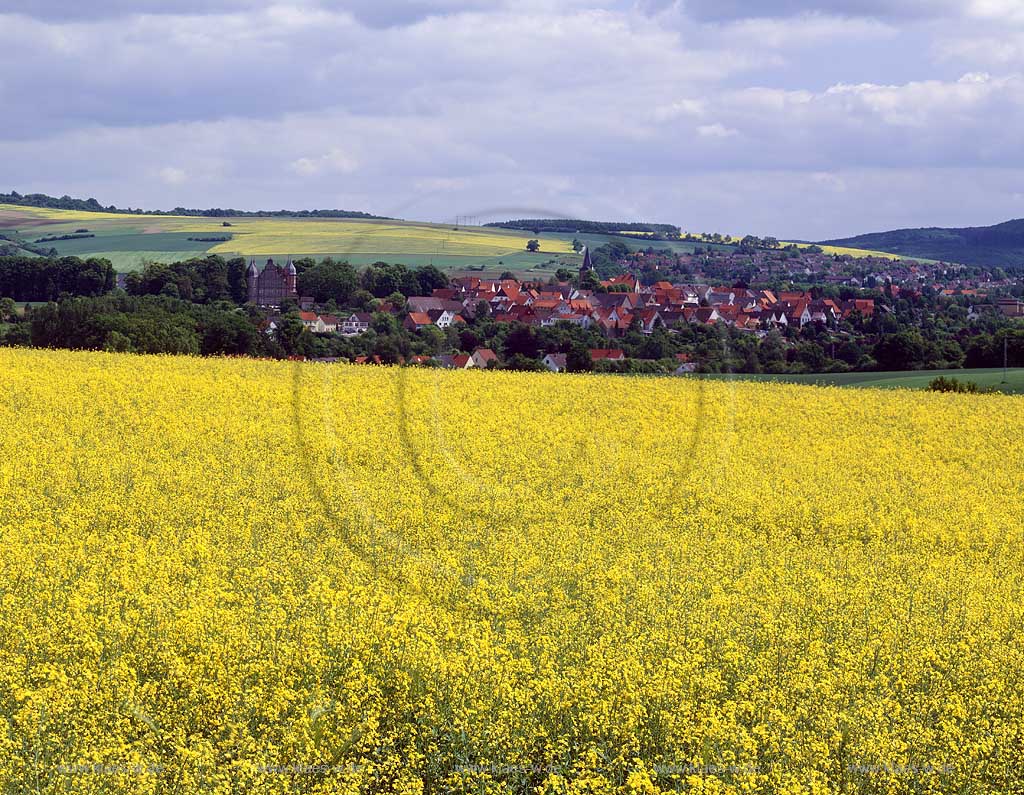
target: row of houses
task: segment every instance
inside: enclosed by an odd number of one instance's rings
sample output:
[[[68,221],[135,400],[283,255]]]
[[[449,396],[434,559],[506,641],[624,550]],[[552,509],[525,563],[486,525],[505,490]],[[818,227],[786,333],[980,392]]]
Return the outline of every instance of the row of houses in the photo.
[[[499,363],[499,358],[493,350],[481,347],[474,350],[472,354],[461,353],[448,355],[428,356],[419,355],[411,357],[407,360],[401,358],[399,364],[439,366],[448,369],[486,369]],[[359,356],[354,359],[355,364],[383,364],[380,356]]]
[[[871,298],[842,301],[815,298],[808,292],[780,292],[726,286],[683,284],[660,281],[644,286],[631,272],[599,282],[603,290],[580,287],[598,282],[588,249],[584,250],[578,283],[522,282],[516,279],[491,279],[472,276],[453,278],[447,288],[435,289],[430,296],[409,296],[404,307],[385,305],[377,309],[401,316],[403,328],[414,332],[432,326],[442,330],[475,319],[481,312],[497,322],[515,322],[542,327],[565,323],[596,329],[609,338],[622,337],[631,327],[650,335],[659,324],[671,328],[683,323],[709,324],[722,323],[742,330],[763,331],[773,327],[804,326],[810,323],[832,324],[857,313],[869,317],[875,313],[875,302]],[[313,332],[359,335],[369,330],[373,316],[359,311],[343,317],[315,313],[303,302],[302,323]]]
[[[753,252],[710,248],[699,253],[681,254],[653,250],[632,252],[618,263],[626,270],[640,270],[648,274],[678,272],[692,274],[694,279],[715,281],[724,278],[723,274],[747,273],[749,281],[761,283],[789,281],[861,288],[889,289],[903,287],[912,293],[927,289],[948,296],[963,294],[985,299],[994,290],[1004,291],[1021,284],[1020,276],[995,268],[978,268],[943,262],[928,262],[894,256],[876,256],[856,257],[806,251],[796,252],[762,248]]]
[[[596,328],[611,338],[622,336],[635,324],[642,333],[651,334],[659,323],[670,328],[680,323],[723,324],[750,331],[789,326],[802,327],[810,323],[833,324],[856,313],[870,318],[876,309],[874,299],[833,300],[813,298],[808,292],[774,293],[770,291],[740,288],[676,285],[664,281],[644,288],[630,275],[602,282],[608,288],[626,287],[603,293],[581,290],[569,284],[531,285],[512,280],[457,279],[450,288],[435,291],[433,296],[409,298],[401,325],[412,332],[433,326],[442,330],[465,321],[483,310],[496,322],[515,322],[544,327],[566,322],[586,328]],[[354,336],[368,331],[373,315],[358,311],[342,317],[303,310],[299,316],[309,331]]]
[[[310,311],[300,311],[299,316],[304,326],[312,332],[319,333],[341,334],[347,336],[352,336],[364,333],[369,330],[372,319],[372,313],[358,312],[342,317]]]
[[[669,328],[681,323],[723,323],[743,329],[757,330],[775,326],[803,326],[815,322],[829,324],[848,318],[855,312],[869,318],[876,311],[873,299],[838,300],[816,299],[808,292],[779,293],[743,288],[674,284],[664,281],[643,287],[634,275],[626,274],[600,282],[607,292],[580,289],[569,283],[549,284],[523,283],[513,279],[493,280],[470,277],[455,279],[449,288],[434,291],[433,296],[410,298],[405,326],[413,331],[431,323],[443,328],[485,310],[496,322],[516,322],[543,327],[565,322],[587,328],[596,328],[609,337],[621,336],[635,324],[642,333],[651,334],[659,323]]]
[[[447,369],[486,369],[500,365],[500,359],[492,349],[480,347],[471,354],[461,353],[457,354],[430,356],[421,355],[413,356],[408,359],[400,358],[399,363],[405,365],[435,366]],[[627,357],[623,349],[589,349],[591,363],[595,365],[602,361],[611,362],[625,362]],[[552,372],[562,372],[568,370],[567,353],[547,353],[542,360],[542,364]],[[679,375],[695,372],[697,365],[689,354],[681,353],[675,355],[676,363],[675,373]],[[381,357],[374,355],[357,356],[354,360],[354,364],[383,364]]]

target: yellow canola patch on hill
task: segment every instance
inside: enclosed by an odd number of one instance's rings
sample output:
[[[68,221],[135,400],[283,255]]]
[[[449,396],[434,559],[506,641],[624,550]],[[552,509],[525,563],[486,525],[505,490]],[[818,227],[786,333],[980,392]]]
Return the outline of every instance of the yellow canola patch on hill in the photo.
[[[1024,733],[1022,602],[1024,594],[1024,418],[1018,399],[684,380],[424,370],[3,349],[0,353],[0,718],[0,787],[38,792],[274,792],[654,793],[903,792],[921,792],[1021,791],[1020,738]]]
[[[297,255],[336,252],[359,254],[440,254],[474,256],[497,256],[525,251],[527,242],[531,236],[525,233],[509,233],[470,227],[455,228],[448,226],[399,222],[342,220],[272,219],[239,218],[231,220],[232,228],[220,230],[233,235],[232,241],[216,245],[210,250],[214,253],[261,253],[290,252]],[[571,243],[563,240],[540,238],[542,253],[572,253]],[[209,231],[204,223],[184,226],[182,231]]]
[[[115,220],[122,221],[143,218],[148,216],[67,210],[30,207],[15,205],[0,204],[0,212],[19,215],[28,218],[32,218],[62,222],[83,221],[108,221]],[[160,216],[160,218],[172,218],[172,216]]]
[[[192,233],[206,237],[232,236],[230,241],[212,244],[208,252],[225,255],[281,254],[287,252],[299,256],[307,254],[438,254],[451,256],[490,257],[526,252],[526,243],[534,236],[527,233],[479,227],[457,227],[428,223],[342,219],[272,218],[239,217],[225,218],[201,218],[186,216],[136,215],[57,210],[0,205],[0,212],[14,217],[46,221],[53,225],[42,227],[47,233],[71,231],[56,224],[85,225],[93,232],[138,232],[140,249],[145,249],[145,233],[175,232]],[[540,237],[540,253],[572,254],[571,241]]]
[[[859,258],[873,257],[877,258],[894,259],[901,259],[899,255],[889,252],[885,252],[853,248],[814,244],[821,248],[825,254],[834,255],[847,255]],[[812,244],[805,244],[786,242],[780,242],[781,246],[797,245],[801,247],[805,247]]]
[[[794,245],[804,248],[811,245],[819,245],[825,254],[834,255],[849,255],[856,258],[874,257],[878,258],[899,259],[899,255],[887,252],[807,243],[799,243],[791,241],[780,241],[778,245],[782,248]],[[737,245],[745,236],[731,236],[728,245]],[[691,233],[702,238],[702,242],[708,243],[713,242],[706,236],[699,233]],[[683,232],[684,236],[690,233]]]

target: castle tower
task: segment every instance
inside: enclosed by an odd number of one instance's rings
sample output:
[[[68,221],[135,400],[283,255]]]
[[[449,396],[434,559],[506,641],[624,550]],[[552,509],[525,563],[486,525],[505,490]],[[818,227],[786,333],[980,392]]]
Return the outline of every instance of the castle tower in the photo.
[[[247,298],[250,303],[256,303],[258,291],[259,274],[256,265],[255,258],[252,258],[246,271],[247,283]]]
[[[297,270],[292,260],[291,256],[289,256],[287,262],[285,270],[285,275],[284,279],[286,288],[292,295],[297,295],[297,289],[296,285],[297,281]]]

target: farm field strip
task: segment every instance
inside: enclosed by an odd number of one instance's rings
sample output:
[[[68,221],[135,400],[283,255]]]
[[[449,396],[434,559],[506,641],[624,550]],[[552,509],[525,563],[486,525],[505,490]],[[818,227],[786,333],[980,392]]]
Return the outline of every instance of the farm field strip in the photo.
[[[109,252],[187,251],[194,255],[205,252],[229,256],[238,254],[251,256],[282,252],[298,256],[328,253],[339,258],[349,255],[388,259],[416,256],[491,258],[524,254],[530,233],[477,227],[458,227],[424,223],[338,219],[218,218],[209,219],[173,216],[141,216],[1,206],[0,219],[10,228],[22,218],[23,232],[30,240],[73,233],[83,227],[97,237],[51,243],[62,253],[85,255]],[[556,255],[576,258],[569,242],[556,237],[541,236],[541,252],[529,256],[544,260]],[[188,237],[222,237],[232,238],[223,242],[188,241]],[[23,226],[30,220],[43,223],[36,226]]]
[[[534,235],[529,232],[488,227],[458,227],[442,224],[358,219],[204,218],[177,216],[144,216],[57,210],[0,205],[0,228],[21,222],[27,238],[70,234],[84,226],[97,235],[95,239],[55,242],[62,255],[117,251],[206,251],[223,255],[265,256],[280,251],[298,256],[314,255],[343,257],[392,259],[433,255],[442,263],[453,257],[490,258],[525,254],[525,245]],[[616,236],[595,234],[544,233],[536,236],[541,244],[541,257],[568,257],[573,264],[579,261],[570,244],[577,237],[588,245],[598,246],[613,240],[626,243],[633,250],[654,246],[691,254],[696,245],[714,245],[681,241],[648,241],[634,234]],[[824,247],[827,253],[890,257],[896,256],[882,252]],[[146,242],[152,235],[177,236],[181,244],[166,243],[162,248]],[[231,241],[203,243],[186,241],[188,236],[214,237],[231,235]],[[452,267],[461,266],[461,261],[453,261]],[[104,237],[114,238],[104,245]]]
[[[1003,368],[986,368],[982,369],[954,369],[927,371],[866,372],[811,374],[712,374],[698,377],[719,380],[737,380],[845,387],[876,388],[925,389],[932,380],[940,376],[966,381],[972,381],[983,387],[993,387],[1006,394],[1024,394],[1024,368],[1011,368],[1007,371],[1005,384]]]
[[[812,244],[822,249],[825,254],[834,255],[848,255],[856,258],[865,257],[873,257],[891,259],[895,259],[900,258],[900,255],[889,252],[878,251],[820,244]],[[936,261],[917,257],[909,257],[921,262],[931,263]],[[789,242],[779,242],[782,247],[793,245]],[[813,245],[807,243],[799,244],[795,244],[800,246]]]

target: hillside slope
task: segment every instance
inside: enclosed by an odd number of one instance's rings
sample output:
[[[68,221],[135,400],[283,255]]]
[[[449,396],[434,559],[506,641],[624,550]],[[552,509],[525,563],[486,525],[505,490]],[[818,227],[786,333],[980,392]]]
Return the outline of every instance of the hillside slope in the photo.
[[[431,264],[454,271],[487,269],[496,274],[508,269],[545,279],[561,266],[577,268],[581,259],[564,236],[541,234],[539,252],[527,252],[528,232],[492,228],[371,219],[294,217],[197,217],[162,215],[137,215],[5,205],[0,202],[0,233],[13,245],[50,247],[60,256],[102,257],[111,261],[120,272],[140,269],[147,262],[170,262],[205,255],[285,258],[289,256],[335,257],[359,266],[379,261],[416,265]]]
[[[1024,219],[1016,219],[989,227],[904,229],[861,235],[844,239],[824,241],[823,244],[873,249],[900,255],[976,265],[1024,268]]]

